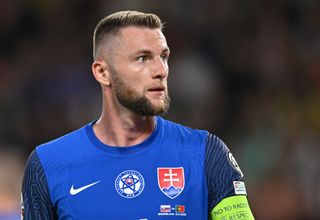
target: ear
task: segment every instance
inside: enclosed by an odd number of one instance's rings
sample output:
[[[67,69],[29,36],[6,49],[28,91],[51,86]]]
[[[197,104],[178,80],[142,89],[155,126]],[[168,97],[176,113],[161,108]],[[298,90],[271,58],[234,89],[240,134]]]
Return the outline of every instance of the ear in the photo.
[[[103,85],[108,86],[111,84],[110,79],[110,72],[109,72],[107,63],[105,61],[101,61],[95,60],[92,65],[92,71],[95,78],[99,83]]]

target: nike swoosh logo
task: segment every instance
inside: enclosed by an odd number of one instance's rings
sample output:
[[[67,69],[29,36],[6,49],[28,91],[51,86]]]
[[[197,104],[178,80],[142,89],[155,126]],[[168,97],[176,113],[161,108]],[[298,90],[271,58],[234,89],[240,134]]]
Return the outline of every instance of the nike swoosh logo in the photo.
[[[73,184],[70,189],[70,193],[71,195],[75,195],[88,188],[100,182],[101,181],[97,181],[97,182],[92,183],[81,187],[76,189],[75,189]]]

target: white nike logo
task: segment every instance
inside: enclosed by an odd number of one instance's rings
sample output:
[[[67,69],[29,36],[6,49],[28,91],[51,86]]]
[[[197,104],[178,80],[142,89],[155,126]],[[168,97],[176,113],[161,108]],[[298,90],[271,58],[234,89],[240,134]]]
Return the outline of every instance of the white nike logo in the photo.
[[[76,189],[74,189],[74,185],[72,185],[70,189],[70,193],[71,195],[75,195],[88,188],[100,182],[101,181],[97,181],[97,182],[92,183]]]

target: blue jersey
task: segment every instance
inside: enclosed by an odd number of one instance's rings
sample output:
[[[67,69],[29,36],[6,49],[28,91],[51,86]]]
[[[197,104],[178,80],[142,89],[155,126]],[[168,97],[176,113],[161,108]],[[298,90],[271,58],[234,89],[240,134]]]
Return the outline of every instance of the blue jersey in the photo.
[[[143,142],[135,146],[125,147],[106,146],[95,135],[93,131],[93,122],[73,132],[55,140],[37,147],[31,154],[28,160],[24,177],[22,190],[24,210],[24,219],[40,220],[53,219],[99,219],[118,220],[125,219],[136,220],[173,219],[187,219],[194,220],[207,219],[211,210],[223,199],[230,196],[244,193],[235,188],[235,183],[242,181],[243,176],[231,153],[226,146],[220,139],[206,131],[192,129],[166,120],[160,117],[156,117],[156,127],[151,135]]]

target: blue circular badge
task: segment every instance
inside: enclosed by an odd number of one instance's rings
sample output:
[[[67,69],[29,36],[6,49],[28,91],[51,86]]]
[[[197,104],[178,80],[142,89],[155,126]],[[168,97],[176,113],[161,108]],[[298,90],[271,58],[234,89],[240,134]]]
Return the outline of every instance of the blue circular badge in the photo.
[[[136,197],[142,193],[145,184],[143,176],[138,172],[134,170],[128,170],[121,172],[117,177],[115,181],[115,188],[119,195],[125,198],[132,198]]]

